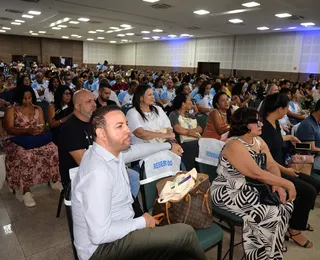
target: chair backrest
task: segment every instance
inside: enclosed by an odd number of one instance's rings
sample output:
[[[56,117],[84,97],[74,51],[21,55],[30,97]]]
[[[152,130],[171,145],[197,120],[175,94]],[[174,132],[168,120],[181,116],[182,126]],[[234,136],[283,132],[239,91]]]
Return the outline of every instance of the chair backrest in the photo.
[[[129,103],[126,104],[121,107],[121,111],[126,115],[128,111],[132,108],[133,108],[133,105]]]
[[[204,113],[200,113],[200,112],[196,114],[196,119],[198,124],[201,126],[202,130],[204,130],[207,122],[208,115]]]
[[[297,131],[300,124],[299,122],[298,124],[297,124],[292,127],[291,133],[294,137],[295,136]]]
[[[198,162],[198,164],[199,172],[202,173],[208,174],[210,182],[211,182],[216,178],[217,174],[216,172],[217,168],[216,166],[211,165],[200,162]],[[199,158],[196,158],[196,162],[197,160]]]
[[[196,161],[204,163],[209,165],[216,166],[217,166],[219,158],[221,151],[225,144],[225,142],[212,138],[200,138],[198,143],[199,145],[199,154],[197,159],[196,157]]]
[[[180,170],[181,158],[169,151],[161,151],[146,158],[140,161],[140,190],[142,195],[143,203],[144,210],[150,210],[153,206],[156,193],[156,184],[159,180],[169,176],[173,176]]]

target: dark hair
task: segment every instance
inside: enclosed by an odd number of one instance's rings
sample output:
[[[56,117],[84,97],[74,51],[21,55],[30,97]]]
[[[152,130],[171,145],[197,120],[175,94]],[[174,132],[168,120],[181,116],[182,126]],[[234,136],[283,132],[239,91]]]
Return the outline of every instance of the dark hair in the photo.
[[[290,102],[289,98],[285,95],[280,93],[275,93],[271,95],[267,95],[264,101],[264,104],[262,108],[261,109],[260,114],[263,119],[265,119],[268,115],[269,114],[273,112],[277,109],[279,108],[283,108],[287,107],[289,102]]]
[[[294,86],[291,90],[291,95],[293,96],[299,89],[295,87]]]
[[[219,98],[223,95],[227,95],[225,96],[230,97],[224,92],[218,92],[214,97],[212,102],[213,106],[213,107],[217,109],[218,108],[217,104],[219,100]],[[231,108],[230,108],[226,111],[227,113],[227,122],[230,123],[231,113]]]
[[[138,112],[140,114],[144,121],[145,121],[149,120],[147,118],[142,111],[140,107],[140,99],[145,93],[148,89],[150,89],[152,90],[151,86],[147,84],[140,84],[142,85],[138,85],[138,87],[137,87],[133,97],[133,106]],[[150,108],[151,112],[155,112],[158,116],[159,114],[159,113],[156,107],[152,105],[150,105]]]
[[[62,85],[63,86],[59,86],[54,94],[54,100],[55,110],[62,109],[62,99],[65,91],[68,90],[70,91],[71,95],[71,100],[69,104],[68,105],[69,107],[73,107],[73,102],[72,98],[73,96],[73,92],[68,86]]]
[[[32,96],[32,103],[35,105],[37,101],[36,96],[32,87],[28,86],[21,86],[16,88],[14,101],[20,105],[21,105],[23,101],[24,95],[26,92],[30,92]]]
[[[121,109],[116,105],[112,105],[108,106],[102,106],[94,111],[94,112],[91,118],[91,122],[94,140],[97,138],[96,131],[98,128],[105,128],[106,126],[106,122],[105,115],[113,111],[121,111]]]
[[[54,93],[55,89],[54,91],[53,83],[54,79],[57,79],[59,84],[58,89],[61,85],[61,83],[59,78],[54,76],[50,78],[48,86],[49,92],[50,92]]]
[[[30,82],[31,85],[31,82],[30,77],[26,75],[21,75],[23,76],[20,76],[18,80],[17,79],[17,83],[16,86],[19,87],[25,87],[24,84],[24,80],[25,78],[29,78]]]
[[[179,93],[181,94],[177,95],[173,101],[173,106],[175,110],[177,110],[181,108],[182,104],[186,102],[187,98],[187,95],[183,93]]]
[[[72,84],[76,86],[78,78],[79,79],[81,78],[77,76],[76,76],[72,79]]]
[[[242,93],[242,89],[244,85],[243,83],[239,82],[237,83],[236,83],[232,90],[232,96],[240,96]]]
[[[217,93],[221,92],[222,88],[222,84],[218,82],[217,82],[213,84],[213,87],[216,93]]]
[[[291,90],[288,88],[282,88],[280,91],[281,94],[288,95],[290,93],[291,95]]]
[[[257,119],[258,111],[253,108],[243,107],[236,110],[231,117],[230,124],[229,138],[235,136],[241,136],[250,132],[250,131],[247,126],[247,125],[251,123]]]
[[[130,89],[138,85],[138,82],[134,80],[130,82],[129,85],[129,89]]]
[[[204,96],[205,90],[207,85],[210,85],[210,82],[206,81],[203,81],[200,87],[199,86],[198,94],[200,94],[203,98]]]
[[[319,99],[316,104],[313,112],[316,112],[320,110],[320,99]]]
[[[176,95],[178,95],[182,93],[184,93],[184,89],[186,85],[189,89],[189,84],[187,83],[183,83],[179,85],[176,89]]]
[[[101,91],[105,88],[110,88],[111,90],[111,86],[109,80],[105,78],[104,78],[100,80],[99,85],[99,91]]]

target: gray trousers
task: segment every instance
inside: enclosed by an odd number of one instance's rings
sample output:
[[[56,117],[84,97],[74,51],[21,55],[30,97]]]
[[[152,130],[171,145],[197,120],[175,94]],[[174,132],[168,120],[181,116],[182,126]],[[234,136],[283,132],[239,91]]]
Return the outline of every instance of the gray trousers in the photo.
[[[178,259],[189,260],[205,260],[206,258],[195,232],[191,226],[184,224],[175,224],[161,227],[156,227],[153,229],[146,228],[142,230],[133,231],[121,239],[120,239],[108,244],[101,244],[96,250],[90,260],[133,260],[137,259],[142,260],[167,260],[171,259],[174,260]]]

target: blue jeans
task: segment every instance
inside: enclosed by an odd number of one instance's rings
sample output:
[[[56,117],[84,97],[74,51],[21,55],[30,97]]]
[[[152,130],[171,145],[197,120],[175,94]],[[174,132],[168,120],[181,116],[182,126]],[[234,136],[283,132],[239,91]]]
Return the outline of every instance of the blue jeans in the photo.
[[[140,174],[136,171],[132,169],[128,168],[127,169],[129,176],[129,178],[131,190],[132,195],[135,197],[137,197],[140,187]]]

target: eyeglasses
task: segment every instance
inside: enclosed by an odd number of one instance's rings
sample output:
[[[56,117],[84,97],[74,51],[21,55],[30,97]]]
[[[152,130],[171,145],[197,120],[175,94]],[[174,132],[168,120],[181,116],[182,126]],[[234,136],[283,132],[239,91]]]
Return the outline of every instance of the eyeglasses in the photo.
[[[69,92],[64,93],[65,96],[71,96],[71,93]]]

